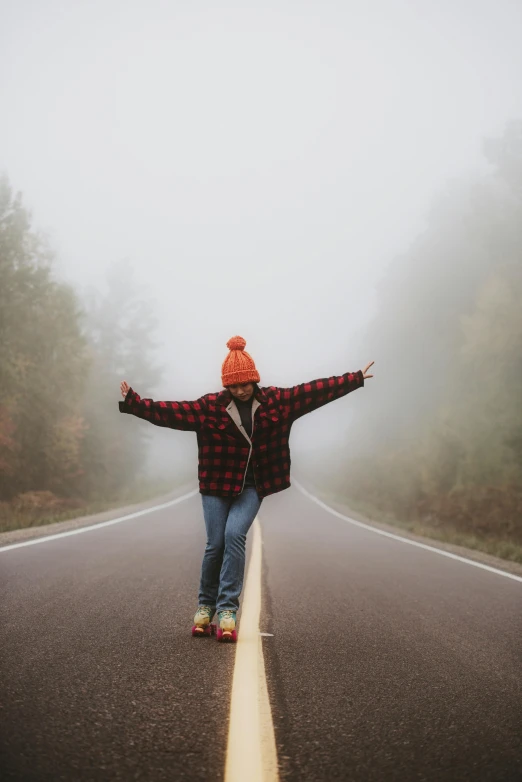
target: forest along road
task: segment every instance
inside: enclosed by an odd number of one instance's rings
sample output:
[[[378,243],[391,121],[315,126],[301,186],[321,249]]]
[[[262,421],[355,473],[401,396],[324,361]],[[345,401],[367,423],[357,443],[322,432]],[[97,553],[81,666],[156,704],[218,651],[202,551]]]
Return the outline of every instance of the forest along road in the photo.
[[[336,517],[294,488],[265,499],[259,513],[262,541],[261,639],[274,728],[280,779],[306,782],[316,780],[437,780],[510,781],[522,778],[521,695],[522,582],[357,527]],[[106,780],[224,780],[231,688],[237,647],[190,637],[205,536],[199,495],[114,525],[18,548],[0,550],[1,598],[0,765],[2,780],[75,781]],[[253,778],[246,767],[243,782]]]

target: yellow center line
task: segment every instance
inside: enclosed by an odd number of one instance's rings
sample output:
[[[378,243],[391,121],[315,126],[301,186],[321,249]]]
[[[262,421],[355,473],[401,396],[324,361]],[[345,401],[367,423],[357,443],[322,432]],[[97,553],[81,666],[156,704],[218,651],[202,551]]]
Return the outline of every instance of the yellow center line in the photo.
[[[267,688],[262,643],[259,626],[261,607],[261,574],[262,550],[260,519],[256,518],[253,525],[253,544],[244,593],[240,627],[237,644],[231,696],[230,718],[225,769],[225,782],[279,782],[277,755],[273,723]]]

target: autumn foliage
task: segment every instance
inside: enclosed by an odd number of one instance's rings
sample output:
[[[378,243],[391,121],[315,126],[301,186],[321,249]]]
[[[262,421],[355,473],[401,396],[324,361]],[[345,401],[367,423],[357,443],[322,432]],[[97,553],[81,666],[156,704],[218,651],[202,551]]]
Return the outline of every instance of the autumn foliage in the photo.
[[[367,394],[357,397],[349,441],[343,451],[328,457],[329,473],[320,475],[325,490],[367,509],[378,518],[385,514],[401,520],[416,520],[437,529],[446,528],[522,544],[522,122],[512,122],[501,138],[486,141],[484,148],[490,168],[484,175],[452,182],[434,203],[424,231],[407,250],[391,263],[379,287],[378,313],[364,335],[359,353],[375,358],[376,378]],[[320,459],[314,468],[321,473]]]
[[[0,181],[0,521],[6,526],[10,511],[37,515],[39,509],[48,513],[94,499],[114,499],[122,488],[135,480],[143,454],[128,446],[128,437],[146,439],[146,432],[130,434],[116,411],[121,367],[125,367],[138,382],[154,383],[159,375],[151,363],[152,337],[154,322],[149,304],[133,290],[131,270],[114,268],[105,283],[105,291],[93,292],[83,301],[72,287],[56,279],[52,266],[52,255],[46,242],[32,227],[30,216],[5,176]]]

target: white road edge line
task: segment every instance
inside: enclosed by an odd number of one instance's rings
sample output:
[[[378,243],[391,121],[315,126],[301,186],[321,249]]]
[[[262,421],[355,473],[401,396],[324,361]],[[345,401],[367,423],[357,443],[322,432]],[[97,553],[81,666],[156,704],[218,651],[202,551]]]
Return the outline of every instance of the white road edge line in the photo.
[[[522,583],[522,577],[495,568],[437,548],[436,547],[421,543],[380,529],[348,517],[330,507],[305,489],[300,483],[293,479],[291,483],[297,487],[303,494],[330,513],[347,522],[392,539],[433,552],[438,554],[491,572]]]
[[[278,782],[279,776],[274,729],[266,682],[262,641],[259,626],[261,607],[261,581],[262,547],[260,522],[257,516],[253,525],[253,543],[243,600],[241,621],[238,636],[232,685],[229,727],[225,767],[225,782]]]
[[[20,543],[10,544],[0,548],[0,553],[22,547],[46,542],[57,539],[98,529],[126,521],[172,506],[188,499],[198,493],[198,488],[189,493],[168,502],[132,513],[118,518],[90,525],[66,532],[49,535]]]

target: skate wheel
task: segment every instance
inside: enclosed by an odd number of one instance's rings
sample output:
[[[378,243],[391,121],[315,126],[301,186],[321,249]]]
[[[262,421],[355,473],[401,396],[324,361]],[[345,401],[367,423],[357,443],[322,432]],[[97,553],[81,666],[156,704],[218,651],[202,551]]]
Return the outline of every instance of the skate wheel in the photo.
[[[237,630],[229,631],[224,632],[221,628],[217,628],[217,638],[218,642],[233,643],[237,642]]]
[[[210,624],[204,628],[194,625],[192,628],[192,637],[207,637],[215,634],[216,624]]]

